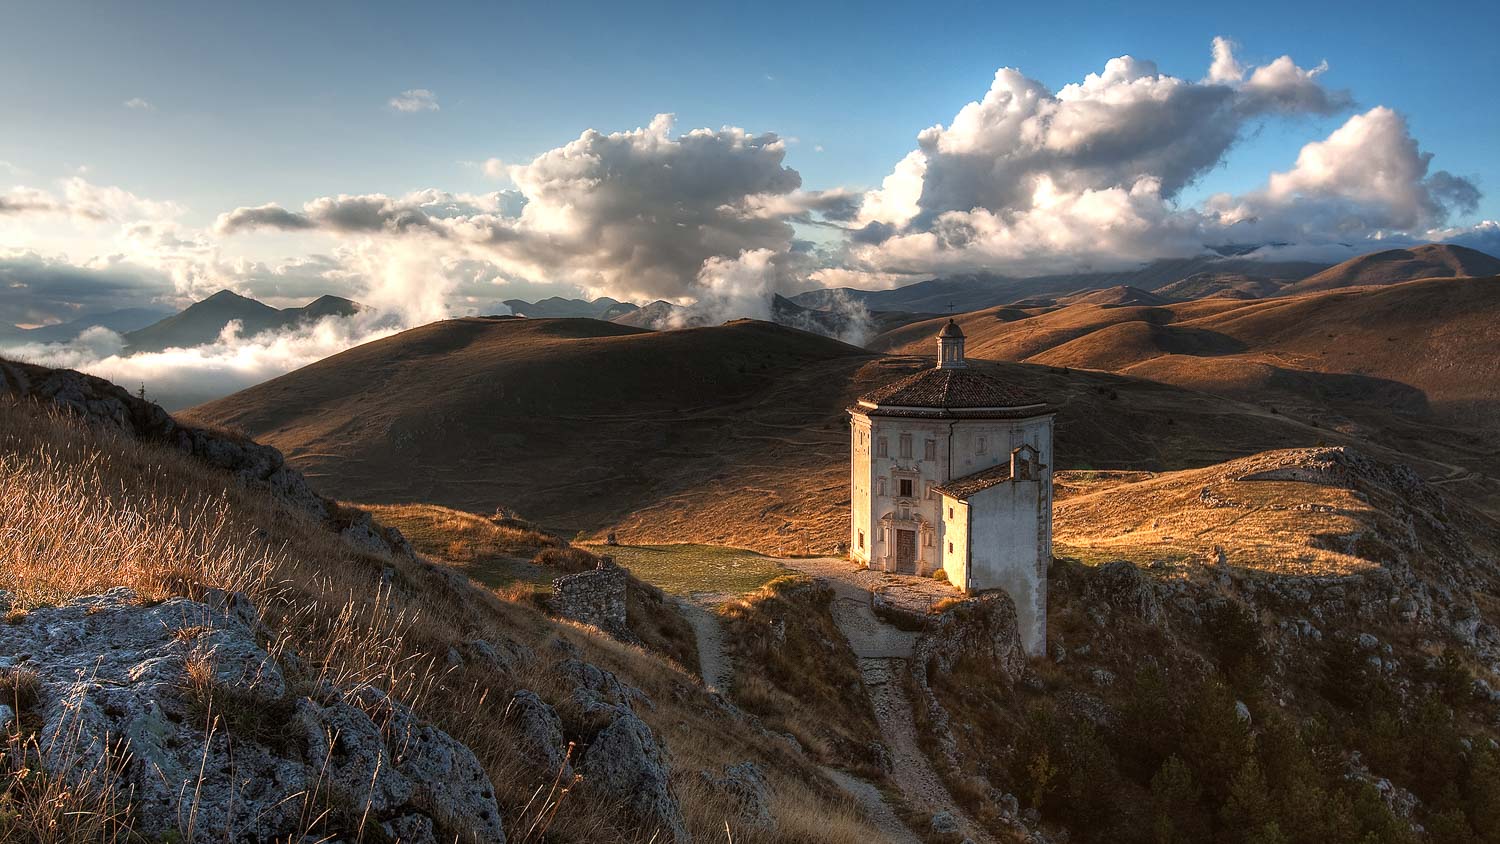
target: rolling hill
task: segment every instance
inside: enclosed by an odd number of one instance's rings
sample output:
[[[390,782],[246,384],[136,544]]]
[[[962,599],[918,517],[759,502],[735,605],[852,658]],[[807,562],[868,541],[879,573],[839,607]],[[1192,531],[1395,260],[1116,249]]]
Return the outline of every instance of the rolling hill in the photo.
[[[1136,269],[1117,272],[1085,272],[1023,277],[982,274],[949,276],[922,281],[889,290],[860,290],[849,288],[810,291],[791,298],[798,304],[813,308],[826,308],[832,296],[841,295],[874,311],[903,311],[942,314],[970,311],[1014,302],[1030,297],[1064,295],[1077,292],[1129,286],[1170,298],[1190,298],[1186,293],[1192,286],[1176,287],[1191,279],[1212,296],[1225,289],[1252,290],[1259,296],[1328,268],[1326,263],[1299,261],[1276,261],[1209,255],[1192,258],[1157,260]],[[1208,283],[1207,278],[1219,278],[1217,283]]]
[[[1256,403],[1330,430],[1336,430],[1451,466],[1444,474],[1475,486],[1473,491],[1493,507],[1500,501],[1500,369],[1500,360],[1490,351],[1500,343],[1500,278],[1458,278],[1336,290],[1262,300],[1213,299],[1153,306],[1112,306],[1081,303],[1048,307],[984,309],[957,317],[968,336],[970,357],[1115,372]],[[930,353],[928,339],[939,324],[931,320],[888,332],[870,343],[873,349],[897,353]]]
[[[1428,278],[1485,277],[1500,275],[1500,260],[1482,252],[1460,246],[1444,244],[1429,244],[1408,249],[1395,249],[1363,255],[1337,265],[1281,289],[1277,295],[1290,295],[1352,286],[1384,285]]]
[[[328,316],[351,316],[363,307],[348,299],[325,295],[300,308],[277,309],[227,290],[222,290],[176,314],[124,335],[129,352],[161,351],[168,348],[188,348],[214,342],[231,321],[240,321],[242,337],[316,321]]]
[[[617,529],[623,541],[707,542],[781,553],[831,550],[847,533],[847,407],[858,395],[929,364],[927,358],[881,356],[822,337],[764,322],[740,321],[714,327],[659,333],[587,319],[530,320],[471,318],[431,324],[355,348],[189,412],[186,417],[240,430],[281,449],[328,494],[371,503],[427,502],[478,512],[514,507],[530,519],[567,532]],[[1163,470],[1196,467],[1268,449],[1355,442],[1355,438],[1315,428],[1261,407],[1137,378],[1032,365],[975,362],[1058,407],[1057,442],[1067,468]]]

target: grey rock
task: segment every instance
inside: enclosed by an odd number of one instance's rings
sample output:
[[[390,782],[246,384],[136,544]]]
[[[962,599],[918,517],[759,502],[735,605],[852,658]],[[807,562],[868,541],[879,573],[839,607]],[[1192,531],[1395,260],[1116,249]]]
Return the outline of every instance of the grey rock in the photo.
[[[514,694],[506,708],[506,718],[513,723],[518,731],[520,748],[524,760],[544,777],[560,777],[564,783],[571,781],[574,775],[560,719],[555,709],[530,690],[521,689]]]
[[[1091,570],[1084,590],[1086,598],[1106,605],[1115,611],[1125,613],[1152,625],[1162,619],[1161,603],[1151,579],[1130,562],[1119,560],[1103,564]]]
[[[608,799],[621,802],[648,828],[675,842],[690,842],[679,806],[670,787],[670,769],[666,752],[648,726],[629,710],[620,710],[609,724],[594,737],[583,757],[581,765],[587,786]]]
[[[930,828],[936,835],[954,835],[959,833],[961,827],[951,813],[945,811],[934,814],[930,821]]]
[[[182,819],[192,816],[195,834],[248,842],[282,840],[300,828],[304,793],[321,788],[349,806],[369,807],[373,818],[415,815],[439,819],[446,835],[485,841],[505,840],[492,787],[473,753],[373,688],[344,696],[329,685],[314,698],[294,696],[281,666],[256,643],[259,620],[248,600],[232,593],[213,593],[202,603],[179,598],[143,607],[129,589],[116,589],[56,607],[35,609],[14,624],[0,625],[0,652],[38,672],[41,765],[64,776],[85,777],[107,749],[128,751],[129,761],[118,775],[119,787],[131,793],[141,834],[152,839],[182,835]],[[209,668],[204,672],[189,673],[189,663]]]
[[[734,808],[740,820],[744,825],[771,832],[776,828],[776,822],[771,810],[772,790],[761,769],[755,763],[747,761],[733,765],[725,766],[720,776],[715,776],[709,772],[701,772],[701,778],[710,789],[724,796]]]
[[[621,681],[612,673],[576,657],[570,657],[559,661],[553,666],[556,674],[574,685],[573,700],[587,713],[615,710],[631,712],[638,703],[650,709],[654,707],[654,702],[642,691]]]
[[[398,844],[438,844],[432,819],[419,814],[407,814],[384,823],[382,827],[388,837]]]
[[[502,674],[515,674],[522,666],[536,661],[537,657],[534,651],[523,643],[508,639],[502,639],[497,642],[493,642],[483,639],[474,639],[462,644],[461,651],[468,660],[475,662],[494,672]]]
[[[1014,681],[1024,673],[1026,659],[1024,647],[1018,634],[1016,610],[1011,598],[1001,590],[982,594],[953,606],[931,620],[914,645],[915,664],[923,667],[928,675],[952,672],[959,656],[982,660],[990,664],[999,676]]]

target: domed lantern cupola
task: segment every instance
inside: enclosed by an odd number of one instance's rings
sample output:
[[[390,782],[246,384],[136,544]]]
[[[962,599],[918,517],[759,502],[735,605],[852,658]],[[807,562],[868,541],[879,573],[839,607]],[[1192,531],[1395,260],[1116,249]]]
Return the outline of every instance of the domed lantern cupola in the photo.
[[[966,367],[964,346],[965,342],[965,336],[961,329],[954,320],[950,319],[940,332],[938,336],[938,344],[939,348],[937,369],[957,369]]]

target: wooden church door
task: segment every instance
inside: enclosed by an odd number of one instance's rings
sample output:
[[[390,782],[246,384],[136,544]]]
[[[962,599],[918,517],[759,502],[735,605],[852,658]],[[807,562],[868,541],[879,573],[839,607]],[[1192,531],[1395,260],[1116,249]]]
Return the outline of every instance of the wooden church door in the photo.
[[[896,568],[898,573],[916,574],[916,531],[897,529],[896,534]]]

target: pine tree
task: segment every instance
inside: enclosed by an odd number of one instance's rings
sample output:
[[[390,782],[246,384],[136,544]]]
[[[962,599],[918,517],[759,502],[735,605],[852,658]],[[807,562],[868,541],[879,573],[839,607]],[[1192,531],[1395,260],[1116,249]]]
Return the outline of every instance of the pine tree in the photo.
[[[1208,840],[1209,832],[1208,818],[1201,802],[1201,792],[1188,766],[1179,756],[1169,756],[1151,782],[1154,839],[1157,844],[1184,844]]]

